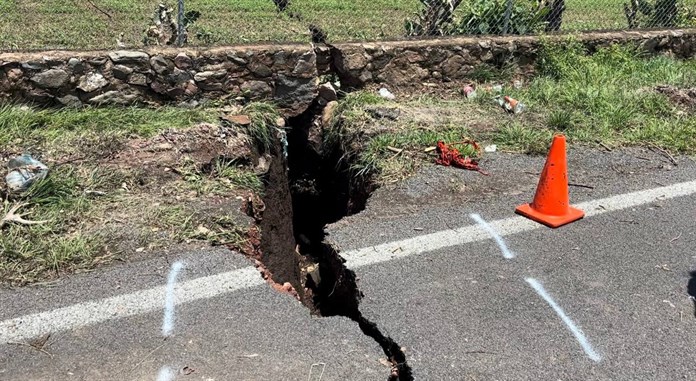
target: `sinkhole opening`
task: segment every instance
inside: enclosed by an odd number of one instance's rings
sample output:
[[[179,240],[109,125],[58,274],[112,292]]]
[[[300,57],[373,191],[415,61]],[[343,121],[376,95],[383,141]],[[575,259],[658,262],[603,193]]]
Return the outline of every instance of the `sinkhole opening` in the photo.
[[[265,189],[260,216],[255,212],[260,231],[260,238],[252,255],[265,278],[279,290],[291,294],[304,304],[312,313],[321,316],[344,316],[356,322],[364,334],[376,340],[393,366],[388,379],[406,381],[413,379],[404,351],[393,339],[383,334],[376,324],[365,318],[358,307],[363,296],[358,286],[355,272],[347,268],[344,260],[336,249],[326,242],[326,225],[363,210],[376,186],[370,175],[355,176],[350,166],[356,155],[345,152],[340,141],[324,142],[324,129],[320,122],[323,105],[316,100],[304,113],[288,119],[286,128],[277,130],[266,156],[270,162],[265,178]]]

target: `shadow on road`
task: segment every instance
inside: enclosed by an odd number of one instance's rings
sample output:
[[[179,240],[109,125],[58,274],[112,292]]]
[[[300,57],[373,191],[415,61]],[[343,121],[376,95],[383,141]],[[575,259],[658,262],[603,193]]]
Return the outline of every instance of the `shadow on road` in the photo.
[[[694,304],[694,315],[696,318],[696,270],[690,273],[690,278],[687,284],[687,291],[691,298]]]

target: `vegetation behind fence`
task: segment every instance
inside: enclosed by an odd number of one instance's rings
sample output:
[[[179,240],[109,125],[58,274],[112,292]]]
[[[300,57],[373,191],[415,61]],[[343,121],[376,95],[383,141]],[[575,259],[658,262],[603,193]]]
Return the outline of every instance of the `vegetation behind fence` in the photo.
[[[525,34],[564,31],[583,31],[687,27],[696,25],[696,0],[184,0],[167,0],[161,9],[159,0],[0,0],[0,50],[89,49],[137,48],[147,44],[175,44],[178,37],[157,35],[164,29],[186,24],[186,43],[190,45],[215,45],[269,42],[307,42],[311,40],[337,42],[394,39],[417,35],[446,35]],[[184,2],[185,12],[179,18],[177,2]]]

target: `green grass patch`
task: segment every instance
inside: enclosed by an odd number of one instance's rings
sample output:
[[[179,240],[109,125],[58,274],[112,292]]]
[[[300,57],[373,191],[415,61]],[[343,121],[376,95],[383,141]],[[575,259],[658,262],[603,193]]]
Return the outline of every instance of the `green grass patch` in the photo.
[[[437,139],[450,142],[473,138],[483,145],[496,144],[499,150],[537,154],[546,154],[554,133],[563,132],[572,144],[591,147],[608,146],[656,146],[677,154],[696,154],[696,112],[676,104],[665,95],[656,91],[657,86],[670,85],[680,88],[696,88],[696,60],[678,60],[663,56],[644,56],[640,50],[631,46],[613,46],[589,55],[576,40],[571,39],[560,44],[547,44],[540,54],[538,76],[519,89],[506,85],[502,92],[525,103],[527,107],[523,113],[515,115],[507,114],[493,102],[493,94],[479,87],[477,99],[443,99],[431,96],[425,96],[401,103],[386,102],[375,99],[374,93],[353,93],[340,105],[336,120],[341,127],[328,133],[360,136],[354,131],[373,131],[380,126],[387,126],[383,133],[377,132],[364,139],[355,168],[358,174],[377,173],[388,180],[406,177],[423,161],[434,162],[434,154],[423,154],[424,149],[435,145]],[[373,119],[368,112],[373,100],[386,106],[403,108],[405,116],[393,123]],[[481,80],[499,81],[508,77],[483,68],[474,71]],[[398,154],[390,147],[405,150]]]
[[[273,139],[275,134],[274,128],[277,128],[276,124],[280,116],[275,106],[271,104],[263,102],[252,102],[244,107],[241,112],[249,117],[251,122],[246,128],[248,134],[257,146],[265,152],[269,151]]]
[[[216,120],[217,115],[214,111],[202,109],[186,109],[171,107],[163,107],[155,109],[145,108],[96,108],[72,109],[35,109],[24,106],[8,105],[0,105],[0,146],[17,145],[23,147],[34,145],[67,144],[91,134],[99,134],[103,136],[117,136],[126,137],[132,135],[143,137],[149,137],[165,129],[173,129],[189,127],[198,122],[211,122]]]
[[[696,60],[681,61],[662,56],[644,57],[639,49],[628,46],[615,46],[601,50],[593,55],[587,55],[579,43],[569,39],[564,45],[546,45],[539,62],[542,75],[531,82],[530,86],[520,90],[511,90],[514,97],[524,101],[529,107],[529,113],[542,116],[546,124],[542,125],[517,124],[513,121],[503,123],[498,139],[515,147],[537,152],[531,141],[556,131],[565,133],[571,141],[590,143],[602,142],[609,145],[639,144],[654,144],[672,151],[686,153],[696,153],[696,118],[693,111],[685,110],[672,103],[669,98],[654,91],[657,85],[671,85],[681,88],[696,87]]]
[[[186,0],[186,9],[200,12],[201,16],[189,29],[189,41],[190,45],[216,45],[261,42],[310,42],[310,36],[307,27],[310,23],[322,26],[331,42],[366,40],[393,39],[405,36],[405,22],[422,8],[419,0],[293,0],[286,12],[278,14],[272,0]],[[89,1],[61,0],[42,1],[36,0],[0,0],[0,13],[4,19],[0,26],[0,49],[81,49],[116,48],[117,39],[123,32],[123,42],[131,47],[142,47],[143,35],[160,0],[97,0]],[[626,0],[566,0],[562,31],[626,29],[628,25],[623,9]],[[681,0],[685,9],[696,9],[696,0]],[[176,7],[176,1],[167,1],[169,7]],[[289,15],[302,15],[300,20]],[[99,11],[96,7],[106,12],[108,16]]]

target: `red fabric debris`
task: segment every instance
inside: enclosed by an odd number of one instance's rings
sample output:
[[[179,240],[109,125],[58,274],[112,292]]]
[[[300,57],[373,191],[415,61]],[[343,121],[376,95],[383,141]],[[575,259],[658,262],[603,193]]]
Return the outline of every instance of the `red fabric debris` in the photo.
[[[462,156],[458,150],[447,144],[442,141],[437,141],[437,152],[439,156],[436,160],[436,163],[445,166],[452,166],[463,169],[476,171],[485,175],[489,174],[480,169],[477,161],[467,156]],[[480,151],[480,147],[474,140],[469,140],[455,144],[468,144],[474,147],[478,151]]]

